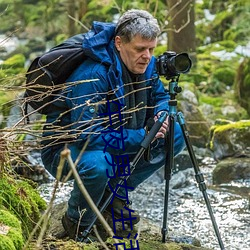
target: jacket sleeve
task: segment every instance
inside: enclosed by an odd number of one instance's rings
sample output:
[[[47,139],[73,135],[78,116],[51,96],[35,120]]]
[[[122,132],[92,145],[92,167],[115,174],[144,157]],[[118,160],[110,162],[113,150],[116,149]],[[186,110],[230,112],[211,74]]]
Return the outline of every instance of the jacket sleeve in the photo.
[[[66,90],[67,96],[66,101],[70,109],[71,129],[72,133],[76,136],[78,146],[82,148],[86,142],[87,144],[88,150],[101,150],[109,152],[113,154],[131,154],[136,152],[140,148],[140,144],[144,138],[146,133],[144,129],[139,129],[135,130],[122,128],[119,133],[116,131],[109,130],[107,126],[108,117],[99,115],[106,112],[106,96],[109,89],[109,83],[105,77],[107,74],[105,66],[94,64],[91,66],[86,63],[81,65],[72,75],[67,81],[75,84]],[[84,82],[78,83],[77,82],[83,79],[90,79]]]

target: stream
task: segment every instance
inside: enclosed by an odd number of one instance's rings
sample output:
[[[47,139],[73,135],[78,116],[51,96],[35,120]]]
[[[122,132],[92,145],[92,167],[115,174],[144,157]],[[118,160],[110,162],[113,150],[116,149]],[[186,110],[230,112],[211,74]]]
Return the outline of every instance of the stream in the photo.
[[[250,180],[244,180],[234,181],[228,184],[212,185],[212,171],[216,164],[212,158],[207,157],[202,160],[200,169],[203,174],[207,188],[206,190],[220,234],[226,250],[250,250],[250,202],[249,198],[250,188]],[[202,193],[197,186],[194,174],[194,170],[192,167],[174,173],[170,181],[170,187],[168,207],[168,219],[167,224],[169,233],[175,235],[176,238],[182,238],[189,237],[198,239],[203,247],[207,247],[216,250],[220,250],[219,245]],[[133,203],[132,208],[138,211],[141,216],[146,218],[153,222],[158,227],[161,232],[164,209],[165,181],[162,177],[162,171],[159,171],[138,187],[135,192],[130,193],[130,199]],[[55,202],[58,203],[68,199],[72,186],[72,181],[62,186],[57,193]],[[39,189],[42,196],[46,201],[50,200],[54,182],[52,182],[40,185]]]

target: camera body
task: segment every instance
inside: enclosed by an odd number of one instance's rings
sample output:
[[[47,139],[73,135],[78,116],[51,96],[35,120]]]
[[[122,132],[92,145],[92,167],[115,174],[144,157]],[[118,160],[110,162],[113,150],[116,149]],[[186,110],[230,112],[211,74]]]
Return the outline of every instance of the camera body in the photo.
[[[190,69],[192,65],[192,62],[190,58],[187,53],[183,53],[177,54],[173,51],[169,51],[165,52],[157,58],[156,63],[156,65],[157,73],[162,76],[165,76],[168,80],[178,76],[182,73],[187,73]]]

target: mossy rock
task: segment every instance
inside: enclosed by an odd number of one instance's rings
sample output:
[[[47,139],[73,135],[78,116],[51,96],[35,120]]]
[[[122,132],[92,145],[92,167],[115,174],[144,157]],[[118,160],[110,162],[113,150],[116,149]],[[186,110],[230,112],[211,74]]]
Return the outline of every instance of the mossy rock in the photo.
[[[248,119],[248,115],[246,110],[237,103],[232,92],[228,91],[227,90],[224,94],[216,96],[211,96],[206,94],[200,93],[199,96],[199,101],[200,107],[203,113],[206,117],[209,120],[213,123],[218,119],[225,119],[225,118],[231,121],[237,121],[245,119]]]
[[[8,211],[4,209],[0,209],[0,249],[9,250],[17,250],[21,249],[24,243],[24,239],[23,238],[21,224],[17,217],[12,214]]]
[[[37,191],[28,181],[24,180],[18,180],[11,177],[3,174],[0,179],[0,207],[4,207],[18,218],[21,222],[22,229],[24,238],[27,238],[29,234],[33,229],[35,225],[39,220],[41,215],[41,211],[45,210],[46,206],[46,202],[42,199]]]
[[[250,120],[244,120],[236,122],[230,122],[224,125],[215,125],[211,127],[210,134],[211,137],[209,147],[214,153],[214,157],[219,160],[227,157],[243,155],[248,156],[249,153],[246,151],[250,146]]]

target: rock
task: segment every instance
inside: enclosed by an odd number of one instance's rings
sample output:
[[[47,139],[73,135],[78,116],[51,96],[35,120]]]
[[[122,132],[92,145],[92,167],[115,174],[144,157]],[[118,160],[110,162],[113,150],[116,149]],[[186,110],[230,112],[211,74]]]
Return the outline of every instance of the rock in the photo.
[[[219,162],[213,172],[213,183],[216,184],[227,183],[233,180],[243,179],[250,179],[250,158],[243,158],[245,157],[237,158],[233,158],[229,157]]]
[[[206,120],[197,106],[190,102],[186,101],[181,101],[181,107],[180,109],[183,114],[185,118],[185,122],[190,139],[191,142],[194,146],[206,148],[209,138],[209,129],[210,125],[207,120]]]
[[[185,187],[189,185],[190,185],[190,176],[193,176],[193,169],[189,168],[189,169],[184,170],[177,173],[172,176],[170,184],[170,188],[175,189],[177,189]]]
[[[211,138],[209,147],[213,151],[214,157],[217,161],[227,157],[239,156],[243,156],[250,157],[250,120],[243,120],[236,122],[231,122],[227,124],[223,125],[214,125],[211,129]]]

